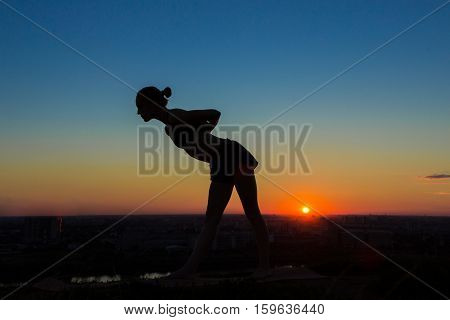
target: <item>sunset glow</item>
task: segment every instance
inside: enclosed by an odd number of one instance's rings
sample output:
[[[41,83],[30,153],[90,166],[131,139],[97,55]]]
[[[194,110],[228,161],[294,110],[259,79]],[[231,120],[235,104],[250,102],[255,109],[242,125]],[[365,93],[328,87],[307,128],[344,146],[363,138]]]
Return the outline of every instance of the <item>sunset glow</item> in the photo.
[[[309,214],[311,210],[310,209],[309,207],[305,206],[304,205],[301,209],[302,213],[305,214]]]
[[[333,76],[431,9],[430,1],[420,1],[408,7],[397,1],[385,1],[383,6],[369,2],[352,4],[333,2],[318,6],[313,2],[291,1],[281,5],[276,2],[261,2],[250,24],[248,18],[256,6],[249,2],[196,4],[195,10],[174,9],[178,2],[153,1],[108,3],[96,2],[95,7],[101,15],[92,14],[90,2],[44,2],[17,1],[19,9],[84,53],[91,59],[114,73],[113,77],[59,43],[51,36],[38,30],[10,10],[0,10],[0,20],[5,26],[0,31],[4,44],[1,51],[0,138],[0,216],[31,215],[125,214],[137,208],[139,214],[205,213],[210,183],[208,163],[197,161],[193,171],[183,170],[190,156],[174,145],[166,135],[162,124],[156,120],[147,123],[136,114],[135,93],[123,80],[138,89],[144,86],[171,87],[173,91],[167,107],[190,110],[217,109],[223,114],[213,133],[239,142],[257,158],[258,204],[264,214],[302,215],[329,214],[363,214],[450,215],[450,150],[448,146],[450,109],[448,84],[450,43],[447,30],[449,9],[433,16],[433,23],[426,23],[370,59],[364,59],[341,77]],[[138,156],[138,129],[142,126],[154,132],[157,152],[150,151],[142,160]],[[235,190],[226,212],[243,214],[243,207]],[[321,88],[301,107],[296,102],[314,88]],[[154,167],[149,175],[137,174],[143,162]],[[303,135],[301,131],[305,124],[311,125],[310,133]],[[299,205],[299,200],[306,201],[311,207]],[[331,79],[334,85],[320,86]]]

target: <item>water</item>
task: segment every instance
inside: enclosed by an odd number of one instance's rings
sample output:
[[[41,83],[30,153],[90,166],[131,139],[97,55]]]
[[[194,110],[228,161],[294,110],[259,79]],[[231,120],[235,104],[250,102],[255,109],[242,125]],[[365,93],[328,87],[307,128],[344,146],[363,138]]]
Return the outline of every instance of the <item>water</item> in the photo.
[[[170,275],[170,272],[166,273],[159,273],[153,272],[155,273],[147,273],[143,275],[140,276],[140,279],[145,280],[152,280],[166,277]]]
[[[97,283],[105,283],[118,282],[122,280],[121,276],[119,275],[107,276],[109,275],[101,275],[103,276],[99,276],[79,277],[72,277],[70,282],[74,284],[78,284]]]

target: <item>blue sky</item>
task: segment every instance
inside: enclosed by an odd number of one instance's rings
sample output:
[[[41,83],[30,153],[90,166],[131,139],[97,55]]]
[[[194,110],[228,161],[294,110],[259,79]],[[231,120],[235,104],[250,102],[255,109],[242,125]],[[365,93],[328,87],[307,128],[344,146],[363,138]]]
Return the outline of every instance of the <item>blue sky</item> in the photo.
[[[212,4],[207,1],[97,1],[9,1],[13,6],[136,88],[149,84],[171,85],[174,90],[173,105],[192,107],[216,106],[226,108],[225,119],[231,122],[261,122],[296,100],[439,5],[443,1],[345,1],[219,2]],[[21,121],[24,110],[34,115],[33,119],[45,122],[55,119],[85,122],[86,117],[123,121],[128,114],[123,107],[132,103],[133,93],[2,5],[0,10],[2,46],[1,106],[8,109],[8,122]],[[382,112],[392,111],[383,101],[395,103],[401,108],[423,108],[424,100],[437,112],[449,112],[441,102],[448,102],[448,91],[450,10],[446,8],[356,68],[316,97],[289,115],[325,115],[345,112],[352,119],[352,111],[371,108],[357,102],[377,103]]]

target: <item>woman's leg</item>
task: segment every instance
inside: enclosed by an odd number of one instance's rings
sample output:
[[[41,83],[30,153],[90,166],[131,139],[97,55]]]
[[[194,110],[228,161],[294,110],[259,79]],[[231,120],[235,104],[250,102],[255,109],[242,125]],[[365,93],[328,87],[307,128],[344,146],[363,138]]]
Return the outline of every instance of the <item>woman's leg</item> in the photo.
[[[186,264],[179,270],[172,274],[173,277],[184,277],[189,276],[195,273],[202,259],[207,253],[214,239],[220,220],[229,201],[233,190],[233,183],[224,183],[212,181],[210,186],[207,206],[205,223],[198,238],[194,249]]]
[[[255,232],[259,256],[259,272],[266,274],[270,270],[269,255],[269,240],[267,227],[260,211],[257,198],[257,186],[255,176],[253,175],[238,174],[235,180],[235,185],[244,209],[245,214],[252,226]]]

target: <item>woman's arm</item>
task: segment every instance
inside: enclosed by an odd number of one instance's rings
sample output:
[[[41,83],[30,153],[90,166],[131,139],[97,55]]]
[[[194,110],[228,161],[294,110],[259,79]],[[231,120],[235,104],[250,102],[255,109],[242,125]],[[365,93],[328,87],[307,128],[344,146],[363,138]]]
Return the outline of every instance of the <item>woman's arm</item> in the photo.
[[[211,131],[215,128],[219,121],[221,115],[220,111],[213,109],[206,109],[204,110],[195,110],[187,111],[185,116],[188,123],[192,121],[193,122],[198,122],[198,121],[202,122],[207,125],[208,125],[208,130]]]

